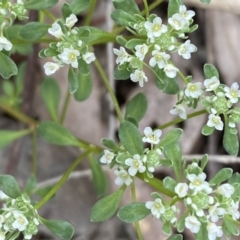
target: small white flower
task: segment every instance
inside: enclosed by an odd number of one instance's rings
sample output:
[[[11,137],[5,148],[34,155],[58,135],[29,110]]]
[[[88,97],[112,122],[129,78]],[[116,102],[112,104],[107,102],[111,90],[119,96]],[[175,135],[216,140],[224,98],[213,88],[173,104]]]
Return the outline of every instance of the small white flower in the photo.
[[[61,27],[58,23],[53,23],[52,27],[48,29],[48,33],[52,35],[57,38],[61,38],[63,34]]]
[[[177,73],[179,70],[179,69],[175,67],[171,64],[166,64],[164,67],[164,71],[167,77],[172,78],[176,77]]]
[[[148,82],[148,79],[143,71],[139,70],[135,70],[133,74],[132,72],[130,75],[130,79],[134,82],[139,82],[139,86],[142,87],[143,87],[144,83],[144,82]]]
[[[229,207],[227,209],[227,213],[231,215],[234,221],[235,220],[236,220],[240,218],[240,213],[238,209],[239,209],[239,201],[237,202],[235,202],[232,200]]]
[[[187,228],[193,233],[198,233],[200,229],[201,224],[195,216],[188,216],[185,220],[185,224],[186,228]]]
[[[76,16],[77,15],[71,14],[70,16],[66,18],[66,20],[65,25],[70,28],[74,26],[74,25],[78,20]]]
[[[180,5],[179,10],[179,12],[180,16],[188,21],[192,19],[193,16],[195,16],[195,12],[191,10],[187,10],[186,6],[184,5]]]
[[[179,14],[175,14],[170,18],[169,17],[168,22],[175,30],[179,30],[183,29],[183,28],[186,24],[187,22],[185,18],[181,17],[181,15]]]
[[[175,187],[175,189],[174,189],[176,193],[178,196],[178,197],[182,198],[186,196],[188,191],[188,185],[185,183],[178,183]]]
[[[216,90],[219,85],[220,85],[220,81],[219,80],[217,77],[213,76],[212,78],[208,79],[207,78],[204,82],[204,87],[205,85],[206,89],[205,91],[212,91]]]
[[[144,58],[148,51],[148,46],[145,44],[141,44],[143,45],[136,45],[135,48],[136,52],[135,53],[136,57],[140,60],[143,61]]]
[[[15,219],[16,220],[12,223],[12,227],[15,229],[20,230],[18,231],[23,231],[25,230],[27,225],[28,225],[28,221],[27,219],[21,212],[17,211],[13,211],[13,215]]]
[[[81,53],[77,50],[72,49],[68,48],[64,48],[63,52],[59,55],[59,58],[66,64],[72,64],[70,65],[74,68],[78,68],[78,57],[80,54]]]
[[[234,82],[236,83],[234,83],[230,86],[232,87],[230,88],[226,86],[224,88],[225,93],[226,97],[228,97],[231,103],[236,103],[238,102],[238,98],[240,98],[240,92],[238,83]]]
[[[218,202],[214,205],[209,207],[209,216],[212,222],[217,222],[219,220],[219,216],[222,217],[225,213],[226,215],[226,210],[224,208],[218,207],[221,205]]]
[[[216,192],[228,198],[230,198],[234,192],[235,190],[235,188],[230,184],[226,183],[221,185],[217,188]]]
[[[110,164],[114,158],[114,153],[112,153],[112,152],[108,150],[104,150],[104,155],[100,158],[100,162],[104,164]]]
[[[10,51],[12,48],[12,43],[6,38],[2,36],[0,36],[0,50],[1,52],[4,48],[6,51]]]
[[[170,113],[173,114],[179,114],[179,117],[183,119],[187,119],[187,116],[186,111],[182,103],[180,104],[176,104],[173,109],[170,110]]]
[[[157,64],[159,69],[165,68],[163,67],[166,65],[168,60],[170,59],[170,55],[165,53],[166,52],[161,52],[158,50],[153,50],[152,55],[153,57],[150,59],[149,64],[151,67],[155,67]]]
[[[87,52],[87,53],[83,55],[83,60],[88,64],[89,64],[94,61],[95,61],[96,57],[95,57],[94,53],[90,52]]]
[[[158,130],[153,131],[151,127],[147,127],[144,129],[144,133],[145,135],[142,139],[143,142],[147,142],[153,144],[158,144],[160,142],[160,138],[162,134],[162,131],[158,129]]]
[[[158,219],[159,219],[162,214],[164,214],[166,209],[165,208],[163,204],[161,199],[157,198],[153,203],[153,201],[149,201],[145,203],[146,208],[151,210],[152,215]]]
[[[128,172],[131,176],[135,176],[137,173],[138,172],[142,173],[146,171],[146,167],[144,166],[140,156],[139,154],[136,154],[132,157],[134,158],[129,158],[125,160],[125,164],[128,166],[129,166]]]
[[[188,83],[187,88],[185,90],[185,95],[188,97],[196,98],[196,99],[200,97],[202,93],[202,88],[201,90],[202,84],[203,83],[198,82],[196,83]]]
[[[151,42],[154,42],[156,37],[157,38],[160,37],[162,33],[166,33],[167,31],[167,26],[163,24],[162,23],[162,19],[160,17],[156,17],[153,21],[153,22],[146,21],[144,25],[147,31],[147,35]]]
[[[221,131],[222,129],[223,131],[223,127],[224,125],[220,117],[213,114],[210,114],[208,118],[207,126],[211,127],[215,127],[216,129]]]
[[[208,234],[208,239],[210,240],[214,240],[219,237],[222,237],[223,235],[222,227],[220,226],[218,226],[214,223],[208,222],[207,228]]]
[[[189,187],[190,189],[194,190],[195,193],[199,192],[203,190],[208,192],[212,190],[209,186],[209,183],[203,180],[207,179],[206,178],[206,174],[204,173],[200,173],[199,175],[193,174],[188,174],[187,177],[190,182]]]
[[[118,170],[115,170],[114,173],[117,177],[115,180],[115,184],[120,185],[120,186],[124,184],[128,185],[127,186],[131,184],[132,183],[132,179],[126,170],[122,169]]]
[[[115,53],[118,56],[116,60],[116,63],[121,65],[130,60],[130,56],[126,51],[124,47],[120,46],[120,50],[119,50],[115,48],[113,48],[114,55]]]
[[[184,58],[185,59],[190,59],[191,57],[191,53],[196,51],[196,46],[190,43],[190,40],[187,40],[185,43],[180,45],[178,49],[178,54]]]
[[[59,71],[60,65],[58,63],[50,62],[46,62],[43,67],[44,67],[45,73],[46,75],[50,75],[54,74],[58,69]]]

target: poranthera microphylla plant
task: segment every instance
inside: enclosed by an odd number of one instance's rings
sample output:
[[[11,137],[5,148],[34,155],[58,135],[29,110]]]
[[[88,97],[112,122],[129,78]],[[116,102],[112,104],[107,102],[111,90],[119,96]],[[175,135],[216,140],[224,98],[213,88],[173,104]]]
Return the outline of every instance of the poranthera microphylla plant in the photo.
[[[157,89],[167,94],[177,94],[178,100],[169,113],[179,116],[178,121],[204,114],[208,114],[208,120],[202,128],[202,134],[211,135],[215,130],[223,132],[223,146],[230,155],[237,155],[239,150],[236,124],[240,124],[240,108],[236,106],[240,100],[239,84],[235,81],[230,87],[221,83],[218,71],[212,64],[205,64],[203,70],[205,78],[202,82],[194,82],[194,76],[185,76],[171,58],[172,54],[177,54],[187,61],[198,49],[187,37],[199,27],[194,22],[195,11],[189,10],[180,0],[169,0],[168,9],[168,20],[164,21],[160,16],[148,12],[163,1],[159,0],[149,6],[147,0],[143,0],[145,8],[142,13],[134,0],[113,0],[114,9],[111,16],[116,23],[111,33],[89,26],[97,0],[82,1],[74,0],[62,5],[62,18],[56,19],[49,10],[59,1],[18,0],[14,2],[2,0],[0,6],[0,74],[3,80],[4,93],[1,97],[0,108],[20,121],[29,125],[28,129],[17,131],[0,131],[0,146],[2,147],[9,144],[16,139],[31,133],[38,134],[51,144],[79,147],[83,152],[69,168],[58,183],[38,202],[31,200],[31,196],[36,192],[36,162],[33,160],[33,170],[25,188],[20,189],[14,177],[10,175],[0,175],[1,193],[0,197],[3,202],[0,217],[0,239],[13,240],[19,237],[30,239],[37,234],[39,225],[43,224],[61,239],[71,239],[74,233],[73,225],[65,221],[44,219],[37,212],[54,195],[81,161],[88,158],[91,163],[92,170],[99,173],[95,181],[99,181],[97,191],[101,196],[105,191],[105,176],[100,165],[108,165],[115,175],[115,184],[119,186],[118,190],[98,201],[93,207],[90,219],[94,222],[106,221],[116,213],[120,220],[129,223],[134,223],[139,240],[143,239],[139,224],[140,220],[151,214],[154,221],[161,221],[163,225],[162,231],[172,239],[183,239],[181,233],[186,229],[192,232],[196,239],[203,240],[207,239],[212,240],[239,235],[238,224],[239,226],[240,175],[227,168],[222,169],[208,182],[204,169],[208,161],[208,156],[204,155],[201,159],[193,159],[189,165],[182,155],[179,140],[183,132],[181,128],[172,129],[162,137],[162,129],[174,125],[176,120],[154,129],[147,126],[142,133],[137,128],[147,109],[147,99],[143,93],[139,93],[128,102],[124,117],[104,71],[94,53],[94,45],[115,40],[119,46],[112,49],[116,57],[116,68],[114,76],[116,80],[130,80],[143,87],[149,80],[145,70],[149,69],[155,76]],[[112,99],[119,122],[119,144],[109,139],[102,139],[103,148],[77,138],[63,126],[69,97],[72,93],[78,102],[89,98],[91,81],[90,66],[94,63]],[[60,115],[57,113],[60,94],[57,81],[48,77],[42,82],[41,89],[43,100],[53,121],[38,122],[20,111],[22,87],[20,77],[16,78],[15,83],[9,82],[10,77],[27,71],[23,65],[18,67],[10,57],[13,52],[24,54],[30,54],[29,44],[46,42],[48,44],[39,52],[39,57],[51,59],[44,64],[43,68],[46,75],[52,75],[61,68],[68,68],[68,96]],[[134,179],[138,178],[156,189],[145,203],[139,202],[136,198]],[[174,178],[168,176],[161,181],[154,176],[155,169],[162,166],[173,168]],[[30,22],[24,25],[14,25],[15,19],[26,20],[30,9],[39,11],[39,22]],[[118,209],[122,197],[127,187],[131,188],[132,202]],[[77,14],[89,9],[84,26],[77,27]],[[186,115],[186,107],[194,109],[199,105],[203,106],[202,110],[194,112],[190,115]],[[44,22],[48,16],[53,21],[50,27]],[[186,86],[181,90],[178,83],[182,80]],[[129,34],[125,37],[121,34],[125,28]],[[179,232],[179,234],[173,234],[173,228]],[[180,202],[186,207],[180,209]]]

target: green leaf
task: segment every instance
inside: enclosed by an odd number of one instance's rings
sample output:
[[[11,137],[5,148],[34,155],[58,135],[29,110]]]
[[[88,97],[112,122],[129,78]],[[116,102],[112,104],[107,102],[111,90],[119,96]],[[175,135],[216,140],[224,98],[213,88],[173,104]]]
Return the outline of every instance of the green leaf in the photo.
[[[118,66],[115,70],[114,75],[114,79],[117,80],[126,80],[130,78],[131,71],[128,70],[127,67],[123,69],[119,69]]]
[[[106,147],[114,151],[117,151],[118,149],[118,148],[114,142],[110,139],[102,138],[104,139],[101,139],[102,144]]]
[[[116,9],[112,11],[111,18],[118,24],[121,26],[129,26],[129,23],[135,23],[137,22],[133,15],[129,13],[122,10]]]
[[[85,62],[81,57],[78,61],[78,63],[79,67],[78,65],[79,70],[82,74],[89,75],[90,71],[90,65]]]
[[[78,85],[79,85],[77,90],[74,94],[74,97],[76,101],[85,101],[90,95],[92,91],[92,81],[91,74],[86,75],[81,72],[77,74],[78,80]]]
[[[85,11],[89,8],[91,0],[72,0],[70,3],[71,8],[74,14],[79,14]]]
[[[17,182],[13,176],[9,175],[0,175],[0,182],[1,190],[8,196],[15,199],[21,195],[21,191]]]
[[[146,96],[142,93],[139,93],[133,97],[127,104],[126,108],[125,119],[128,117],[132,117],[133,118],[139,122],[144,116],[147,110],[148,104]]]
[[[44,10],[52,7],[58,3],[58,0],[40,0],[42,1],[36,0],[31,0],[29,1],[24,4],[24,6],[26,9],[37,10]]]
[[[227,153],[234,156],[237,156],[239,151],[239,140],[237,134],[232,134],[230,131],[230,127],[228,125],[228,121],[229,120],[225,119],[224,130],[223,142],[223,146]]]
[[[78,139],[73,136],[70,132],[70,131],[65,128],[65,127],[58,123],[49,121],[47,121],[39,124],[38,129],[40,136],[41,136],[47,141],[53,144],[65,146],[69,145],[74,146],[79,146],[80,143],[79,143]]]
[[[183,236],[179,234],[175,234],[177,235],[174,235],[168,238],[167,240],[183,240]]]
[[[31,22],[22,27],[22,28],[19,33],[22,38],[27,41],[32,42],[36,41],[40,39],[47,33],[49,26],[49,25],[43,23],[37,22]]]
[[[118,36],[117,35],[116,40],[120,45],[125,46],[125,45],[127,42],[127,40],[122,36]]]
[[[178,141],[181,137],[183,133],[183,130],[179,128],[175,128],[177,129],[173,129],[168,132],[161,140],[158,146],[162,146],[163,147],[171,143]]]
[[[3,90],[6,95],[10,97],[13,97],[14,95],[14,87],[13,83],[8,80],[4,80],[3,83]]]
[[[37,185],[37,180],[35,175],[33,174],[31,174],[27,181],[26,187],[25,190],[28,195],[30,195],[35,189]]]
[[[145,203],[135,202],[128,204],[120,208],[117,215],[121,221],[128,223],[134,223],[139,221],[149,215],[151,212],[150,210],[146,208]]]
[[[164,178],[163,183],[164,187],[169,190],[173,192],[175,192],[175,187],[177,184],[177,182],[172,178],[168,176]]]
[[[122,198],[124,192],[126,188],[126,186],[124,185],[115,192],[107,196],[100,200],[93,206],[90,219],[91,219],[92,222],[102,222],[107,220],[112,217],[117,210],[117,209]]]
[[[204,127],[202,129],[202,134],[206,136],[208,136],[212,134],[214,132],[215,128],[213,127],[209,127],[208,125],[204,125]]]
[[[29,130],[13,131],[1,130],[0,133],[0,149],[10,144],[17,139],[22,137],[28,134],[29,134],[30,131]]]
[[[143,148],[142,137],[139,131],[136,126],[132,123],[125,121],[121,123],[119,130],[119,138],[122,144],[127,151],[129,151],[129,153],[133,155],[136,154],[140,154],[140,156],[143,152]]]
[[[208,162],[208,156],[209,155],[205,154],[202,159],[201,162],[201,168],[203,171]]]
[[[204,72],[205,78],[208,79],[212,78],[214,76],[218,78],[219,80],[219,73],[217,69],[211,64],[205,64],[204,66],[204,70],[203,68]]]
[[[223,221],[223,228],[226,227],[230,233],[236,236],[240,235],[239,234],[239,229],[237,228],[235,223],[229,219],[228,218],[227,216],[224,216]]]
[[[58,83],[55,79],[48,77],[46,77],[41,84],[41,95],[46,106],[51,116],[54,121],[58,121],[58,109],[60,98],[60,88]]]
[[[230,178],[231,178],[233,171],[231,168],[222,168],[209,182],[210,185],[218,185],[227,180]]]
[[[146,41],[145,39],[130,39],[125,45],[126,48],[131,49],[135,49],[136,44],[137,45],[141,45],[147,42]]]
[[[72,9],[70,5],[71,4],[69,4],[65,2],[65,4],[64,2],[61,9],[62,13],[62,15],[65,22],[66,20],[66,18],[70,16],[73,12],[72,13]]]
[[[208,237],[208,231],[206,231],[207,227],[207,223],[205,222],[201,222],[200,230],[199,231],[195,236],[196,236],[196,240],[210,239]]]
[[[201,0],[201,2],[205,4],[208,4],[212,1],[210,0]]]
[[[157,88],[163,92],[167,94],[174,95],[178,93],[180,89],[179,90],[179,85],[177,79],[175,78],[171,78],[167,77],[163,69],[157,69],[156,72],[157,76],[156,83]]]
[[[42,223],[56,236],[63,240],[71,240],[74,234],[74,227],[69,223],[65,221],[59,220],[49,220],[41,218]]]
[[[171,222],[166,222],[165,224],[164,222],[162,229],[164,234],[168,235],[172,234],[172,227],[170,223]]]
[[[131,15],[137,14],[141,15],[141,13],[135,0],[124,0],[120,2],[115,2],[114,5],[115,9],[119,9],[124,11],[130,14],[133,14]]]
[[[79,85],[78,76],[75,72],[72,66],[69,67],[68,78],[68,87],[70,94],[74,94],[78,89]]]
[[[23,92],[24,84],[24,79],[26,71],[26,62],[22,62],[19,66],[18,71],[18,73],[15,79],[16,95],[18,96]]]
[[[174,14],[179,13],[179,9],[180,5],[184,4],[182,2],[182,0],[169,0],[168,9],[168,18],[172,17]]]
[[[173,164],[173,169],[178,181],[180,181],[181,177],[181,172],[182,156],[182,152],[180,146],[178,142],[174,142],[164,147],[164,154],[166,158],[171,160]]]
[[[106,173],[103,170],[101,165],[97,163],[98,162],[94,159],[90,157],[89,160],[92,172],[92,176],[93,176],[92,180],[94,188],[98,196],[102,196],[106,191],[108,186]]]
[[[185,228],[185,220],[186,218],[189,214],[189,210],[185,212],[178,221],[177,224],[177,231],[179,232],[183,232]]]
[[[13,60],[2,52],[0,52],[0,74],[4,79],[8,79],[13,75],[17,75],[18,71],[17,67]]]

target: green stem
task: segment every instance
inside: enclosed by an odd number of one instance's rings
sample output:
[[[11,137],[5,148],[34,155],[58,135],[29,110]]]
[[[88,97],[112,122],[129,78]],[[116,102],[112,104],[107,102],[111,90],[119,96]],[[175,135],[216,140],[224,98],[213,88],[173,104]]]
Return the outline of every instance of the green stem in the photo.
[[[119,121],[120,122],[124,121],[123,120],[123,119],[119,105],[114,92],[112,88],[104,71],[98,60],[96,58],[95,62],[94,62],[97,69],[107,89],[113,102],[115,110],[117,114]]]
[[[23,113],[18,110],[11,107],[6,104],[0,102],[0,109],[4,110],[5,112],[9,114],[16,119],[20,121],[29,125],[31,125],[35,128],[38,123],[38,122],[32,118],[29,117]]]
[[[174,120],[162,125],[163,126],[158,127],[158,129],[162,129],[160,130],[167,128],[183,121],[185,120],[181,118],[178,118],[174,119]],[[197,111],[193,113],[187,115],[187,119],[188,119],[204,114],[208,112],[204,109],[203,110]]]
[[[146,17],[149,17],[149,10],[147,0],[143,0],[144,5],[145,9]]]
[[[182,80],[183,80],[186,85],[189,83],[187,82],[185,77],[181,71],[178,71],[178,74]]]
[[[32,174],[35,175],[36,175],[37,163],[37,136],[36,129],[34,129],[32,133]]]
[[[91,22],[92,18],[96,5],[97,1],[95,0],[91,0],[91,1],[87,17],[86,18],[84,26],[85,24],[85,26],[89,26]]]
[[[69,104],[71,95],[68,90],[67,88],[67,94],[65,99],[64,104],[60,118],[60,124],[63,124],[64,120],[66,116],[67,109]]]
[[[156,71],[147,64],[144,62],[143,61],[143,65],[147,67],[152,73],[153,71],[153,73],[158,80],[162,83],[163,83],[163,81],[158,75]]]
[[[44,13],[48,18],[49,16],[49,20],[50,18],[54,23],[56,19],[56,17],[48,10],[43,10],[40,12]]]
[[[58,191],[67,180],[69,176],[79,164],[82,160],[89,155],[90,151],[85,151],[80,157],[75,160],[69,168],[64,174],[57,184],[42,198],[42,200],[35,205],[35,209],[39,209],[40,208]]]

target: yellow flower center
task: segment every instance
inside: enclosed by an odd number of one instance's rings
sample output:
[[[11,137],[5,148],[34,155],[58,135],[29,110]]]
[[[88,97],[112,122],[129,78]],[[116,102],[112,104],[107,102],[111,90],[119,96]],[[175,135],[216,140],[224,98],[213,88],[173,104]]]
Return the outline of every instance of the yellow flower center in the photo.
[[[155,61],[161,61],[163,59],[161,55],[156,55],[153,57],[157,60]]]
[[[18,223],[22,225],[23,223],[24,225],[25,221],[22,217],[19,217],[17,221],[18,221]]]
[[[196,186],[200,186],[202,183],[203,182],[199,179],[195,179],[193,182],[194,185]]]
[[[161,28],[162,27],[158,24],[154,24],[152,28],[153,31],[156,32],[160,30]]]
[[[192,85],[189,90],[193,92],[197,90],[197,87],[194,85]]]
[[[217,117],[213,117],[212,120],[213,123],[218,124],[219,124],[220,121],[219,120]]]
[[[159,203],[155,203],[155,208],[159,210],[160,209],[162,208],[162,205]]]
[[[68,56],[71,61],[75,61],[76,59],[76,55],[74,53],[70,53],[69,56]]]
[[[233,98],[237,98],[238,95],[236,90],[230,90],[230,94]]]
[[[121,173],[120,176],[122,179],[127,179],[127,175],[128,177],[127,173]]]
[[[133,166],[136,168],[140,167],[139,166],[139,164],[138,160],[134,160],[133,162]]]
[[[173,21],[176,26],[179,26],[179,24],[180,26],[179,21],[175,20]]]
[[[106,156],[107,161],[108,160],[112,159],[112,154],[108,153]]]

